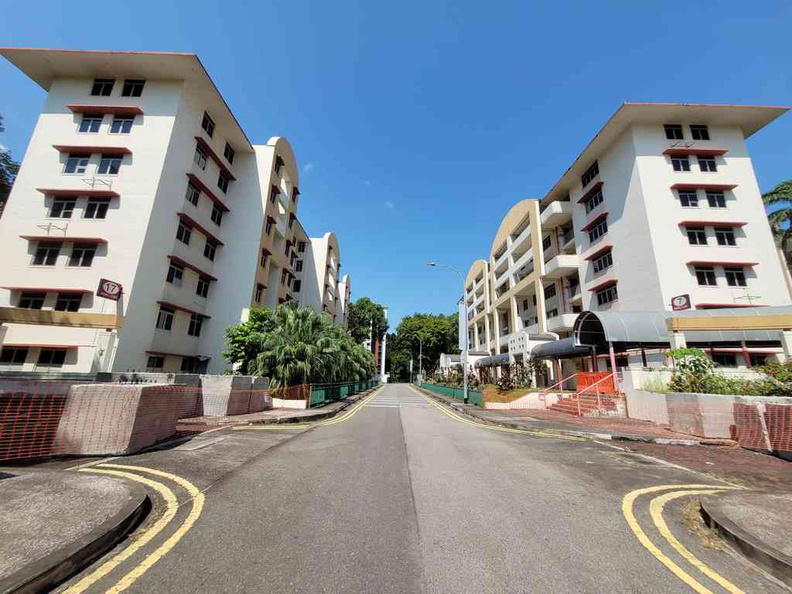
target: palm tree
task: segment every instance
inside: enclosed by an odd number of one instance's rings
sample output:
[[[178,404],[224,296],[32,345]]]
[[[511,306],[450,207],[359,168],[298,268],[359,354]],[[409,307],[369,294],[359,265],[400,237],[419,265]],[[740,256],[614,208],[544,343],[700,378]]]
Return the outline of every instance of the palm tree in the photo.
[[[767,215],[775,241],[782,251],[789,267],[792,260],[792,180],[788,180],[778,184],[774,189],[762,195],[765,206],[775,209]]]

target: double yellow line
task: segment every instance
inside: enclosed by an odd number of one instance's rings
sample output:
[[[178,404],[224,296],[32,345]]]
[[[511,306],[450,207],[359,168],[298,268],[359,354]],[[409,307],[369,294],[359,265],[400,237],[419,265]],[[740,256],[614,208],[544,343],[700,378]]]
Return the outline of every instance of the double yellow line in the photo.
[[[268,431],[309,429],[308,428],[331,425],[347,421],[369,402],[379,394],[383,388],[380,387],[360,401],[344,414],[326,420],[307,423],[284,423],[257,425],[253,424],[249,425],[241,425],[232,427],[233,430],[263,430]]]
[[[437,403],[431,398],[427,396],[411,385],[410,384],[409,388],[447,416],[461,423],[480,428],[507,433],[512,433],[566,440],[575,441],[587,441],[589,438],[566,435],[552,432],[527,429],[521,429],[498,426],[472,420],[462,416],[447,407]]]
[[[128,571],[106,592],[116,594],[127,589],[150,568],[173,548],[193,526],[202,513],[205,497],[192,483],[177,475],[145,467],[106,463],[79,469],[79,472],[97,473],[119,477],[140,483],[156,491],[165,501],[165,512],[153,524],[135,534],[135,539],[123,550],[103,563],[99,567],[65,590],[64,594],[79,594],[112,572],[148,544],[172,523],[180,506],[174,492],[167,484],[142,476],[138,473],[148,474],[171,481],[186,491],[192,504],[187,516],[169,538]]]
[[[666,491],[670,492],[653,497],[649,504],[650,518],[660,534],[680,556],[697,570],[718,584],[731,594],[742,594],[742,590],[713,570],[694,555],[672,534],[663,516],[663,510],[668,502],[685,496],[714,494],[728,490],[738,489],[741,487],[699,484],[682,484],[680,485],[662,485],[634,490],[624,496],[622,503],[622,512],[630,528],[642,545],[677,577],[699,594],[714,594],[711,590],[697,580],[665,554],[647,535],[637,520],[634,511],[635,501],[642,496]]]

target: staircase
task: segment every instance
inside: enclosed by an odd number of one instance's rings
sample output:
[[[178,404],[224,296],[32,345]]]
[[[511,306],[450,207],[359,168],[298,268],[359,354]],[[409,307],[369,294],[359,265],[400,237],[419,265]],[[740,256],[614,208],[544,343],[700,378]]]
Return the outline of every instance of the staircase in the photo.
[[[603,416],[619,416],[619,412],[617,404],[620,400],[620,396],[615,394],[601,395],[580,392],[565,395],[557,402],[549,406],[548,409],[573,415],[590,417]]]

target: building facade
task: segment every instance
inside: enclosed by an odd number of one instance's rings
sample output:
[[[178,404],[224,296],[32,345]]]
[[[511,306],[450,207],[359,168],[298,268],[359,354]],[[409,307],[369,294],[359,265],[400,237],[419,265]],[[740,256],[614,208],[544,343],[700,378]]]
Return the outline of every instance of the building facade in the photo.
[[[704,309],[785,305],[790,303],[788,272],[774,244],[745,140],[787,110],[774,107],[678,104],[625,104],[616,112],[543,199],[518,201],[503,219],[487,259],[474,261],[465,280],[470,347],[509,356],[513,360],[526,355],[537,341],[567,337],[581,311],[606,311],[671,310],[673,300],[677,306]]]
[[[7,48],[0,52],[48,92],[0,225],[0,251],[6,256],[0,277],[0,370],[85,372],[139,370],[221,373],[227,366],[222,356],[225,328],[244,319],[252,306],[274,306],[293,299],[322,311],[324,303],[298,300],[301,289],[296,268],[301,253],[311,252],[310,241],[296,218],[300,195],[298,166],[288,140],[276,136],[260,147],[251,143],[195,55]]]

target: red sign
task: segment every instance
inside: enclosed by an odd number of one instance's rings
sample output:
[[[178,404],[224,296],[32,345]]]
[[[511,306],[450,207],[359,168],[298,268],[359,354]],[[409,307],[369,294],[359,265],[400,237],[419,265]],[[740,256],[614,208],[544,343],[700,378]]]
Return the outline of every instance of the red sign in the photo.
[[[113,281],[106,279],[100,279],[99,285],[96,294],[97,296],[116,301],[119,300],[122,293],[122,285]]]
[[[691,303],[689,294],[684,294],[672,298],[671,302],[672,308],[675,311],[686,310],[691,308]]]

